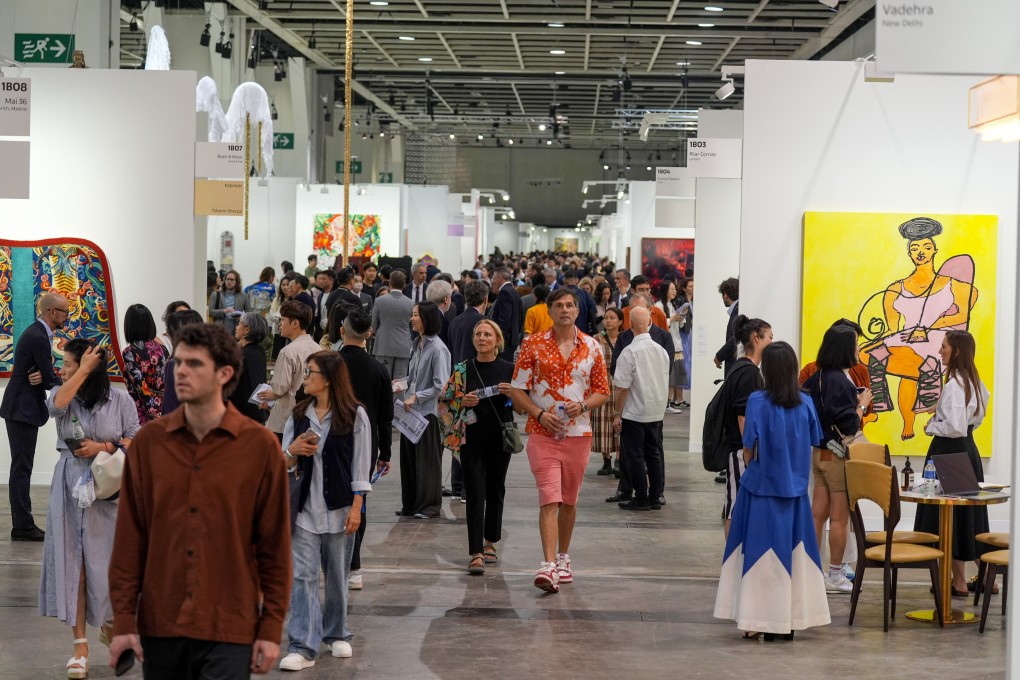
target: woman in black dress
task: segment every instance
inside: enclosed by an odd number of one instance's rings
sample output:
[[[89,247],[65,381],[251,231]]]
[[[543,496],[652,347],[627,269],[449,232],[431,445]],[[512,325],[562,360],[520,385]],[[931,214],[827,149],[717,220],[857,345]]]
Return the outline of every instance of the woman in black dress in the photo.
[[[498,561],[495,544],[500,540],[506,477],[511,455],[503,450],[502,425],[513,421],[513,410],[508,396],[514,365],[498,357],[503,348],[503,337],[499,326],[490,319],[481,319],[473,330],[473,344],[478,356],[457,365],[440,399],[463,426],[459,443],[460,459],[463,470],[470,560],[468,571],[473,574],[484,574],[485,563]],[[487,388],[495,388],[495,395],[482,398],[480,393]],[[450,436],[444,444],[450,447]]]
[[[972,431],[983,422],[990,394],[979,376],[975,363],[976,344],[972,335],[966,331],[952,330],[945,335],[939,353],[945,370],[945,383],[939,400],[931,410],[935,412],[924,431],[933,437],[925,462],[938,455],[963,452],[967,453],[978,481],[983,481],[983,469]],[[984,551],[974,538],[978,534],[989,531],[987,508],[983,506],[969,507],[953,507],[954,518],[952,576],[953,596],[966,596],[965,562],[977,560]],[[939,533],[938,509],[934,506],[918,505],[915,521],[915,531]]]
[[[236,387],[229,399],[240,412],[259,423],[265,423],[270,412],[250,402],[250,397],[258,387],[266,382],[266,355],[262,345],[269,332],[269,325],[265,318],[255,312],[246,312],[239,320],[234,334],[242,350],[243,362],[241,373]]]

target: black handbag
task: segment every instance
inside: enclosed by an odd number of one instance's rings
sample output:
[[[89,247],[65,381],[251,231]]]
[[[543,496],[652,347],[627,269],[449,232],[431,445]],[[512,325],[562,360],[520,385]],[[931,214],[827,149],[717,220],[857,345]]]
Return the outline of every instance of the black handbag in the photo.
[[[501,427],[502,447],[504,452],[510,454],[520,453],[524,448],[522,439],[519,432],[515,421],[503,422],[498,412],[490,400],[489,402],[491,407],[500,422]],[[472,364],[480,379],[481,375],[473,358]]]

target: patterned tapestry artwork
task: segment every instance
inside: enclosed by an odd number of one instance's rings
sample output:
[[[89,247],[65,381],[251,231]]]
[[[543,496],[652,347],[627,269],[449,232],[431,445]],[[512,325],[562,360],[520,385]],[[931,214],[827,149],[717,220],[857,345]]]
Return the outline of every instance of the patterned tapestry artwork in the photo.
[[[313,252],[318,255],[320,267],[329,266],[342,254],[343,230],[344,232],[343,216],[339,214],[317,214],[314,218],[313,243]],[[378,215],[359,215],[351,214],[349,253],[351,258],[372,259],[380,253],[380,220]]]
[[[107,369],[111,379],[123,381],[123,375],[118,360],[120,353],[112,314],[113,306],[112,284],[107,258],[95,244],[81,240],[58,240],[27,242],[0,240],[0,376],[9,376],[13,365],[14,349],[21,334],[37,317],[36,303],[43,294],[51,290],[61,293],[70,300],[70,312],[66,325],[55,333],[52,349],[58,371],[62,361],[63,349],[70,339],[85,337],[111,349]]]

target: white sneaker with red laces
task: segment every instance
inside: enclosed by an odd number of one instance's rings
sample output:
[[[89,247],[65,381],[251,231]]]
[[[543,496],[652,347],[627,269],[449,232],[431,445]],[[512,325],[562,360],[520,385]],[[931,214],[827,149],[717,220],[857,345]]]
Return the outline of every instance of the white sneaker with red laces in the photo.
[[[557,555],[556,567],[559,577],[559,583],[564,584],[569,584],[573,582],[573,577],[569,555],[565,553],[561,553]]]
[[[534,581],[534,585],[538,588],[551,593],[555,593],[559,591],[559,585],[560,577],[556,562],[542,562],[540,568],[536,573]]]

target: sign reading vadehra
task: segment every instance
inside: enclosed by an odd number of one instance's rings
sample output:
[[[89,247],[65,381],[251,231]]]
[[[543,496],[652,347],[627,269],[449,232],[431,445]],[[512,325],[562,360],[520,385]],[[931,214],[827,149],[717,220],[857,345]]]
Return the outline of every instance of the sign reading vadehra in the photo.
[[[885,73],[982,74],[1020,74],[1020,3],[1016,0],[877,0],[876,5],[876,58]]]
[[[238,179],[245,177],[244,160],[244,145],[231,143],[197,142],[195,152],[195,177],[204,178]]]
[[[244,181],[197,179],[195,183],[195,201],[194,214],[212,216],[244,216]]]
[[[699,139],[689,139],[687,145],[687,173],[689,177],[702,178],[740,178],[742,170],[742,140],[725,138],[703,138]]]
[[[11,78],[1,77],[0,82],[0,136],[30,136],[31,108],[31,83],[29,78]]]

